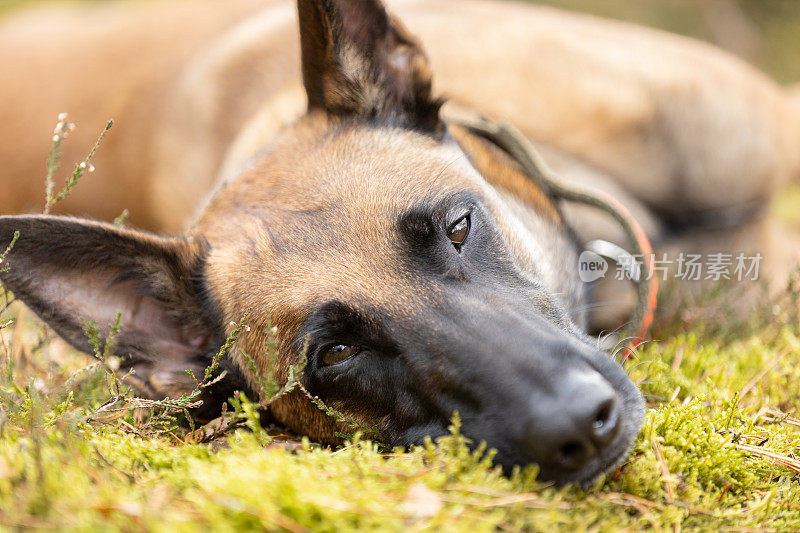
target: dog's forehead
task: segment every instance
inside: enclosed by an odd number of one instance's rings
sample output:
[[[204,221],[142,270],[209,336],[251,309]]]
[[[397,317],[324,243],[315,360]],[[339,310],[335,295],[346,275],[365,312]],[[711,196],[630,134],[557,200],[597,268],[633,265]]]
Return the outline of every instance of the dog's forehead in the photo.
[[[196,231],[209,241],[212,250],[208,264],[208,274],[215,289],[227,290],[245,279],[262,301],[273,307],[307,307],[309,302],[337,298],[353,299],[366,294],[376,301],[397,303],[396,294],[418,292],[419,285],[405,269],[398,253],[397,225],[403,215],[422,206],[432,207],[460,192],[481,195],[488,187],[457,145],[405,130],[364,126],[321,129],[312,119],[306,119],[283,135],[243,173],[220,190],[199,223]],[[235,293],[227,301],[246,299],[247,295]]]
[[[281,241],[285,249],[295,249],[305,242],[312,244],[330,235],[329,245],[335,247],[334,235],[344,244],[357,244],[346,237],[367,242],[391,238],[391,229],[401,217],[422,207],[429,208],[457,195],[466,193],[481,198],[495,198],[492,191],[454,141],[442,142],[412,131],[364,126],[312,127],[316,121],[306,118],[283,135],[237,177],[225,184],[215,195],[197,226],[197,231],[215,247],[229,242],[241,233],[247,234],[256,227],[268,226],[271,242]],[[262,237],[253,235],[249,239],[256,240]]]
[[[249,169],[239,178],[230,193],[237,196],[242,191],[269,191],[269,202],[287,209],[306,210],[315,205],[337,201],[349,208],[374,207],[377,202],[385,208],[401,209],[413,201],[447,193],[453,189],[478,187],[481,180],[455,142],[442,142],[408,130],[361,126],[342,126],[320,130],[299,126],[286,133]],[[254,202],[268,199],[255,197]]]

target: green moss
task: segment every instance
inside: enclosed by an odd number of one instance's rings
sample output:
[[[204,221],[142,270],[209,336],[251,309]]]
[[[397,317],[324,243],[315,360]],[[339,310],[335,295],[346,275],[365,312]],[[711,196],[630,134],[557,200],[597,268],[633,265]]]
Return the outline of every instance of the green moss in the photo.
[[[337,531],[363,530],[534,531],[598,531],[672,529],[679,522],[685,530],[718,530],[724,528],[768,528],[791,531],[800,528],[800,486],[795,471],[740,446],[749,445],[787,459],[797,453],[798,435],[792,420],[781,421],[775,409],[795,414],[800,393],[800,338],[797,327],[763,328],[760,333],[738,338],[693,330],[647,346],[629,368],[650,402],[644,426],[627,463],[586,490],[574,486],[558,489],[536,482],[532,466],[506,477],[491,465],[491,453],[469,451],[455,424],[452,435],[415,450],[388,452],[360,439],[334,452],[306,442],[291,451],[261,434],[241,428],[210,444],[193,444],[185,429],[152,437],[136,436],[127,424],[137,424],[129,414],[108,424],[87,423],[87,415],[108,397],[101,366],[74,374],[91,360],[67,350],[35,323],[3,328],[0,355],[7,371],[0,390],[0,525],[79,530],[292,530]]]

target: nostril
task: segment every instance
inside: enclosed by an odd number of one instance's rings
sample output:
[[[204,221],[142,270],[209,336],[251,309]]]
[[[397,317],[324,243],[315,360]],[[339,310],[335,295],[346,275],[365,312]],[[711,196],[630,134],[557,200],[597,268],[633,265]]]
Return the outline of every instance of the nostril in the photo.
[[[560,447],[557,452],[556,458],[560,467],[566,469],[576,469],[582,466],[589,458],[594,453],[588,444],[576,440],[568,442]]]
[[[603,429],[606,426],[611,414],[612,405],[607,404],[600,407],[595,416],[595,419],[593,423],[593,429],[598,431]]]
[[[539,396],[528,404],[530,409],[519,427],[519,444],[532,461],[540,464],[542,471],[553,475],[576,472],[601,455],[621,432],[624,413],[616,393],[612,386],[598,373],[574,370],[565,375],[563,382],[552,397]]]
[[[592,421],[591,434],[592,440],[599,445],[605,444],[615,436],[618,430],[618,421],[619,417],[616,402],[614,398],[610,398],[602,403],[596,411]]]

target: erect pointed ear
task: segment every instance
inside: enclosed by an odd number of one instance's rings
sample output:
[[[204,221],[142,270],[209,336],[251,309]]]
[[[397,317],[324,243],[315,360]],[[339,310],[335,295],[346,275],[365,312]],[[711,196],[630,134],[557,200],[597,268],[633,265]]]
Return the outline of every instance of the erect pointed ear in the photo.
[[[0,279],[11,291],[68,342],[81,351],[92,353],[92,348],[83,327],[86,321],[94,321],[104,339],[109,332],[109,326],[121,312],[121,331],[115,338],[115,354],[121,358],[123,370],[133,368],[132,384],[150,397],[176,396],[193,389],[194,383],[184,370],[192,370],[199,379],[211,356],[224,340],[224,329],[204,295],[202,276],[204,252],[202,246],[185,240],[158,237],[145,233],[121,229],[107,224],[64,217],[46,216],[1,216],[0,221],[0,251],[6,248],[17,230],[20,235],[3,264]]]
[[[309,110],[321,109],[334,116],[355,117],[436,134],[443,130],[438,115],[442,101],[431,97],[431,76],[427,58],[415,38],[395,19],[389,15],[379,0],[298,0],[302,55],[302,71],[309,102]]]

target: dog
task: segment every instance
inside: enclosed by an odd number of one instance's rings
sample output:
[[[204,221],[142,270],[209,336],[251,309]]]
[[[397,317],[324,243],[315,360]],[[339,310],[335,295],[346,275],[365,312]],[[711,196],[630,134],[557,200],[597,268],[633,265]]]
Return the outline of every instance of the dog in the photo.
[[[3,284],[75,348],[92,353],[81,322],[91,319],[107,334],[119,311],[122,327],[114,342],[130,382],[148,398],[174,397],[195,387],[186,370],[200,376],[243,316],[248,325],[220,365],[217,384],[202,399],[213,412],[237,389],[258,396],[259,384],[247,360],[282,384],[304,358],[301,381],[308,392],[348,416],[376,426],[382,440],[393,445],[412,445],[443,434],[456,410],[466,436],[497,450],[495,461],[505,467],[537,463],[543,480],[586,483],[624,461],[643,420],[643,397],[621,367],[588,334],[591,324],[618,323],[618,309],[592,306],[594,295],[576,272],[582,242],[597,237],[624,242],[624,233],[591,211],[556,200],[531,181],[515,159],[489,140],[459,126],[455,117],[474,114],[512,120],[568,182],[589,184],[614,195],[634,214],[659,248],[763,243],[761,207],[800,170],[800,112],[788,93],[751,68],[711,47],[651,30],[522,4],[479,0],[393,0],[391,16],[379,0],[199,1],[48,8],[8,17],[0,28],[0,48],[19,51],[0,58],[0,188],[3,213],[34,210],[42,195],[40,162],[49,139],[33,140],[63,108],[80,125],[64,148],[65,160],[78,160],[94,134],[87,127],[113,115],[118,125],[94,159],[97,168],[59,209],[109,220],[128,207],[132,222],[146,229],[186,234],[163,236],[86,219],[52,215],[0,216],[0,251],[20,234],[4,262]],[[335,443],[346,429],[295,389],[269,406],[275,420],[322,443]],[[274,366],[267,348],[274,334],[279,350]],[[734,221],[709,228],[707,220]]]

